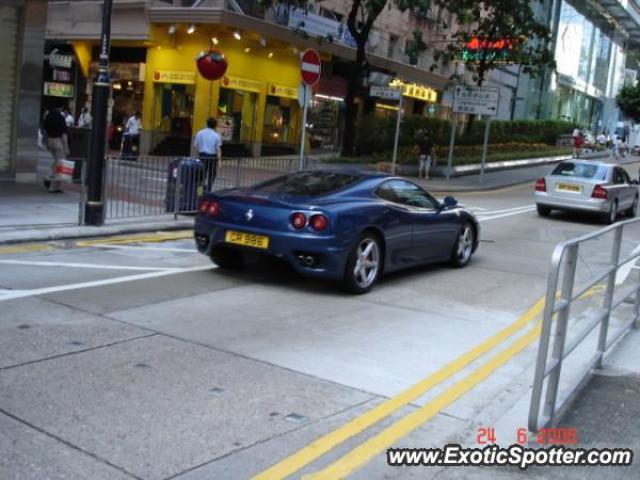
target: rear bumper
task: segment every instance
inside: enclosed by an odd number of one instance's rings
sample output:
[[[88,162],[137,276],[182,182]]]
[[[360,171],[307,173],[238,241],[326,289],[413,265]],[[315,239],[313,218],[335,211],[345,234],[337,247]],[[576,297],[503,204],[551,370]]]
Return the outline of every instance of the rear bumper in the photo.
[[[607,199],[607,200],[591,198],[568,198],[564,196],[559,196],[545,192],[535,192],[535,202],[539,205],[551,208],[563,210],[579,210],[597,213],[604,213],[609,212],[611,205],[611,201]]]
[[[301,274],[309,277],[329,279],[342,279],[350,249],[350,245],[340,243],[335,236],[296,232],[276,232],[217,222],[198,216],[195,221],[194,236],[198,250],[209,257],[216,248],[231,249],[261,255],[269,255],[284,260],[295,270]],[[227,230],[238,230],[253,234],[269,236],[269,246],[266,250],[232,244],[225,242],[225,234]],[[313,266],[305,265],[303,260],[311,256],[314,260]]]

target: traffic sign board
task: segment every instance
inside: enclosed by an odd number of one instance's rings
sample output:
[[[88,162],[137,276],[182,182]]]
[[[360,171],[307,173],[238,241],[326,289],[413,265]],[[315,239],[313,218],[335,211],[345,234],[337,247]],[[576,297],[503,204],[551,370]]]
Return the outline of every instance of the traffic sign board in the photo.
[[[399,100],[401,95],[401,90],[397,88],[377,86],[370,86],[370,96],[384,98],[384,99]]]
[[[321,69],[321,63],[320,54],[316,51],[312,49],[308,49],[303,52],[301,59],[301,73],[303,82],[308,85],[314,85],[320,79]]]
[[[499,89],[496,87],[479,87],[459,85],[454,88],[453,109],[453,113],[465,113],[475,115],[480,115],[493,116],[497,115],[499,99]]]

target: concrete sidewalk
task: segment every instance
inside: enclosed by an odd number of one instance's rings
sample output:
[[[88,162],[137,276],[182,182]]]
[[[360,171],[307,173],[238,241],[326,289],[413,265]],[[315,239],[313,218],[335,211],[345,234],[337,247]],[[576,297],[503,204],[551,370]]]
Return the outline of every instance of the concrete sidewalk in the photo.
[[[124,218],[109,222],[101,227],[80,225],[80,197],[77,185],[72,185],[63,193],[49,193],[40,184],[18,184],[6,182],[0,184],[0,244],[57,240],[75,238],[84,238],[156,231],[187,229],[193,226],[193,218],[180,216],[177,221],[172,214],[159,215],[142,218]]]

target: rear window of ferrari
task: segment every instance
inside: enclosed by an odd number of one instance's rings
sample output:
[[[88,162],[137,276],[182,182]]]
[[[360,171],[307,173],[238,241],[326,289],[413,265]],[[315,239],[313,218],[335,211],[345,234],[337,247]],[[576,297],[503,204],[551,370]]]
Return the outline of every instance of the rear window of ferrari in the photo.
[[[256,186],[253,191],[263,193],[280,193],[293,195],[312,196],[319,196],[328,194],[335,191],[340,190],[358,181],[361,177],[356,175],[333,172],[298,172],[273,179]]]

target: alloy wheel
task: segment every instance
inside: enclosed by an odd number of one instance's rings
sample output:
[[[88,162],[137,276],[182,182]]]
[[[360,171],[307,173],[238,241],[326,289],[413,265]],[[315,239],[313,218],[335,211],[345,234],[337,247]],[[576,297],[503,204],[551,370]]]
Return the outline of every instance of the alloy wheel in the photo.
[[[457,248],[457,256],[459,260],[462,264],[466,263],[470,257],[472,253],[473,247],[473,230],[470,225],[466,225],[461,232],[460,235]]]
[[[369,287],[376,279],[380,264],[380,257],[378,244],[373,238],[364,238],[357,247],[356,254],[356,260],[353,272],[355,282],[359,288],[365,289]]]

